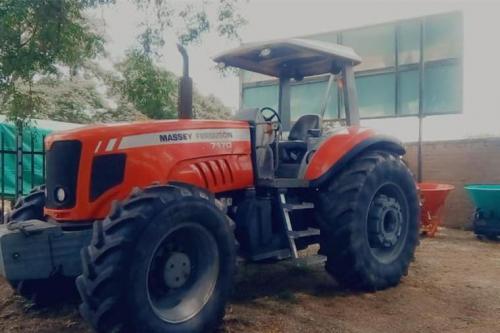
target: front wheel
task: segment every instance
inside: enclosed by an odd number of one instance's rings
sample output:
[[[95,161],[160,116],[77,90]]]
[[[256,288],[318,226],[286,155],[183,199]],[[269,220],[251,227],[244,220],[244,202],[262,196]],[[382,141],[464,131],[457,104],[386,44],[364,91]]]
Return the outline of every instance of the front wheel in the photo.
[[[41,185],[32,189],[28,195],[19,198],[16,202],[14,206],[12,211],[5,216],[5,223],[21,222],[33,219],[44,220],[45,190],[45,185]]]
[[[93,237],[90,246],[82,250],[83,273],[76,281],[83,302],[80,308],[82,314],[97,332],[148,332],[152,333],[175,332],[209,332],[215,330],[223,317],[225,306],[231,290],[235,265],[235,241],[226,216],[217,209],[211,195],[194,188],[180,185],[153,186],[136,193],[121,205],[116,205],[108,218],[95,224]]]
[[[326,270],[341,284],[349,288],[361,290],[379,290],[397,285],[408,269],[418,242],[419,224],[419,206],[416,186],[412,175],[398,156],[382,151],[372,151],[359,156],[344,169],[327,187],[320,189],[318,201],[318,217],[322,230],[321,252],[327,255]]]

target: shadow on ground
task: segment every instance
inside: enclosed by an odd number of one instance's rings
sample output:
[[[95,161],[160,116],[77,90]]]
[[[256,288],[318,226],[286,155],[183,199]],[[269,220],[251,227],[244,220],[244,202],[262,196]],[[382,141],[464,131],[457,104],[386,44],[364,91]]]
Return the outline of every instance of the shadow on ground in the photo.
[[[249,263],[240,265],[237,275],[233,299],[233,303],[245,303],[250,302],[255,299],[266,297],[277,298],[286,301],[294,301],[297,293],[302,293],[317,297],[331,297],[351,295],[354,293],[340,287],[331,276],[327,274],[322,265],[317,265],[309,267],[297,267],[287,263],[261,264],[253,264]]]

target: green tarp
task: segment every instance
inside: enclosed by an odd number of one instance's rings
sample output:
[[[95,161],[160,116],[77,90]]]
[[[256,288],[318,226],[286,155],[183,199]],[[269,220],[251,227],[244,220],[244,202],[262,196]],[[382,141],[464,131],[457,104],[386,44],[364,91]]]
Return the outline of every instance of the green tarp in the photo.
[[[32,187],[44,183],[44,174],[43,140],[45,136],[51,132],[50,130],[33,127],[23,130],[23,193],[28,193]],[[0,145],[1,149],[0,156],[0,192],[6,197],[15,197],[16,189],[16,129],[14,125],[7,123],[0,123]]]

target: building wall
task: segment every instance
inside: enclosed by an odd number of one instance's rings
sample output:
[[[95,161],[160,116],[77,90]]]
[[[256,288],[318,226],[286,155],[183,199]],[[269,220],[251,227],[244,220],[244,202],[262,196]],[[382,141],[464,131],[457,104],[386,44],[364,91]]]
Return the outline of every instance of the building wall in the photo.
[[[463,187],[465,184],[476,183],[500,183],[500,138],[474,139],[455,141],[447,141],[423,143],[423,180],[431,182],[439,182],[454,185],[456,189],[450,194],[445,207],[446,211],[445,225],[450,227],[463,228],[468,224],[474,209]],[[415,175],[417,168],[417,143],[410,143],[406,145],[407,149],[406,159]]]

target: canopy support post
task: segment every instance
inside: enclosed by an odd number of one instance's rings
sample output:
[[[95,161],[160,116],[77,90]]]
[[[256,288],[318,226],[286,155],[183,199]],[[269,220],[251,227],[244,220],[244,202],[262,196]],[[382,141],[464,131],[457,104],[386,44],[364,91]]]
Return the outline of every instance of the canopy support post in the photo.
[[[343,66],[342,72],[344,81],[344,97],[346,116],[346,122],[348,126],[360,126],[360,119],[358,106],[356,86],[355,85],[355,79],[353,67],[347,64]]]
[[[286,131],[290,130],[291,126],[291,100],[290,83],[290,79],[287,77],[280,77],[279,82],[279,108],[278,112],[280,116],[282,128]]]

